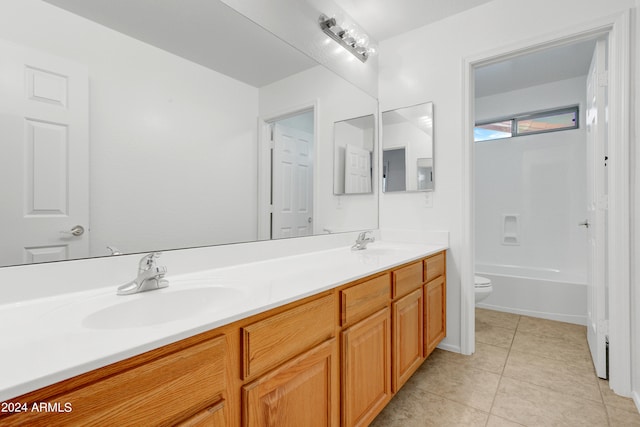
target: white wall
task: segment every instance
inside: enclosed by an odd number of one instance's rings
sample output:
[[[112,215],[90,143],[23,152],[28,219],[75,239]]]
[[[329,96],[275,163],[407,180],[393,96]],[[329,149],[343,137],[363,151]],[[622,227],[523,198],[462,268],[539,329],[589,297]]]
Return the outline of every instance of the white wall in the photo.
[[[632,293],[631,307],[632,323],[632,392],[637,407],[640,412],[640,170],[640,120],[636,119],[635,127],[632,131],[633,138],[632,149],[635,161],[632,171],[632,188],[636,187],[632,194],[633,199],[632,208],[632,225],[631,229],[633,238],[632,243],[632,269],[631,273]],[[640,58],[640,43],[636,43],[634,54],[635,58],[634,64],[635,72],[632,76],[632,83],[635,87],[635,108],[632,108],[632,116],[637,118],[640,113],[640,66],[638,62]],[[640,0],[636,0],[634,18],[635,26],[632,30],[632,39],[637,41],[639,36],[638,24],[640,5]]]
[[[587,217],[586,186],[586,133],[584,108],[586,92],[586,76],[475,99],[476,122],[517,114],[578,104],[580,108],[579,129],[475,143],[475,263],[488,264],[505,264],[525,267],[558,269],[579,283],[586,281],[587,237],[586,229],[576,226]],[[519,214],[520,244],[516,246],[504,245],[502,239],[504,214]]]
[[[381,228],[412,228],[416,230],[450,230],[450,249],[447,260],[447,285],[448,334],[443,344],[453,349],[460,348],[460,262],[462,238],[463,145],[465,138],[463,134],[463,60],[468,57],[563,30],[568,27],[589,22],[635,5],[635,0],[585,1],[575,0],[526,2],[507,0],[496,0],[449,18],[380,42],[380,68],[379,89],[380,109],[384,111],[433,100],[437,113],[434,126],[435,178],[435,191],[433,195],[433,208],[429,208],[423,194],[381,195]]]
[[[91,255],[107,255],[106,245],[112,245],[124,252],[146,251],[166,247],[180,247],[237,241],[255,240],[257,233],[256,216],[257,184],[256,123],[258,100],[257,89],[37,0],[16,0],[3,3],[0,18],[0,38],[54,54],[88,66],[90,82],[91,220]]]
[[[378,224],[376,187],[374,182],[374,194],[342,195],[337,197],[333,193],[333,161],[334,157],[333,126],[335,122],[371,114],[377,112],[377,103],[375,99],[322,66],[318,66],[261,88],[259,95],[259,111],[261,117],[268,117],[317,100],[316,156],[314,166],[316,173],[314,179],[314,206],[316,210],[314,221],[314,233],[322,233],[325,228],[335,231],[370,229],[378,228]]]

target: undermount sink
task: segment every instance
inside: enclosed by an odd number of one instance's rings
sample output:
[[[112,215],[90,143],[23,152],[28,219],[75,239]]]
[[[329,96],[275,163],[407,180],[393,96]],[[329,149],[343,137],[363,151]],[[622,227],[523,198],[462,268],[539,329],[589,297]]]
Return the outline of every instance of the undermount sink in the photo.
[[[179,320],[193,316],[205,311],[220,309],[242,298],[244,293],[234,288],[209,286],[204,287],[181,289],[165,289],[140,293],[133,296],[122,296],[122,301],[94,312],[83,318],[82,325],[87,328],[94,329],[115,329],[140,327],[156,325]]]

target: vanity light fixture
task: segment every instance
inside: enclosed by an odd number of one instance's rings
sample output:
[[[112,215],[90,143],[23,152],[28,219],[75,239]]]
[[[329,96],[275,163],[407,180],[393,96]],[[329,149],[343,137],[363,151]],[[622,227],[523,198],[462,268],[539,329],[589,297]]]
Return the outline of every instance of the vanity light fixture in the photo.
[[[375,47],[369,45],[369,39],[367,35],[359,32],[343,23],[338,24],[335,18],[331,18],[323,14],[319,18],[319,23],[321,30],[361,61],[366,62],[368,58],[376,53]]]

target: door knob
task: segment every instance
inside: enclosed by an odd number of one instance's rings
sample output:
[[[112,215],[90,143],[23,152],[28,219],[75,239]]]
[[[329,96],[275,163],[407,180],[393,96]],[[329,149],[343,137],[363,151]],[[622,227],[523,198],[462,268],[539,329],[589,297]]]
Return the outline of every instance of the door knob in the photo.
[[[74,236],[79,236],[83,235],[85,231],[84,227],[80,225],[75,225],[71,230],[67,231],[61,231],[62,234],[68,234]]]
[[[578,226],[584,226],[585,228],[589,228],[590,226],[590,224],[588,220],[583,221],[585,222],[578,223]]]

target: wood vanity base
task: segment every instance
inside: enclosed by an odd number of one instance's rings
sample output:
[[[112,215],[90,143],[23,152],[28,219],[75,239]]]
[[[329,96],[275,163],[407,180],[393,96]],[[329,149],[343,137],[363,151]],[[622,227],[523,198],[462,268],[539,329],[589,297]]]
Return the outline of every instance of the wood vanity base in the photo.
[[[3,403],[3,407],[17,412],[0,412],[0,426],[65,426],[69,425],[168,426],[367,426],[446,335],[446,258],[445,251],[183,340],[29,393]]]

